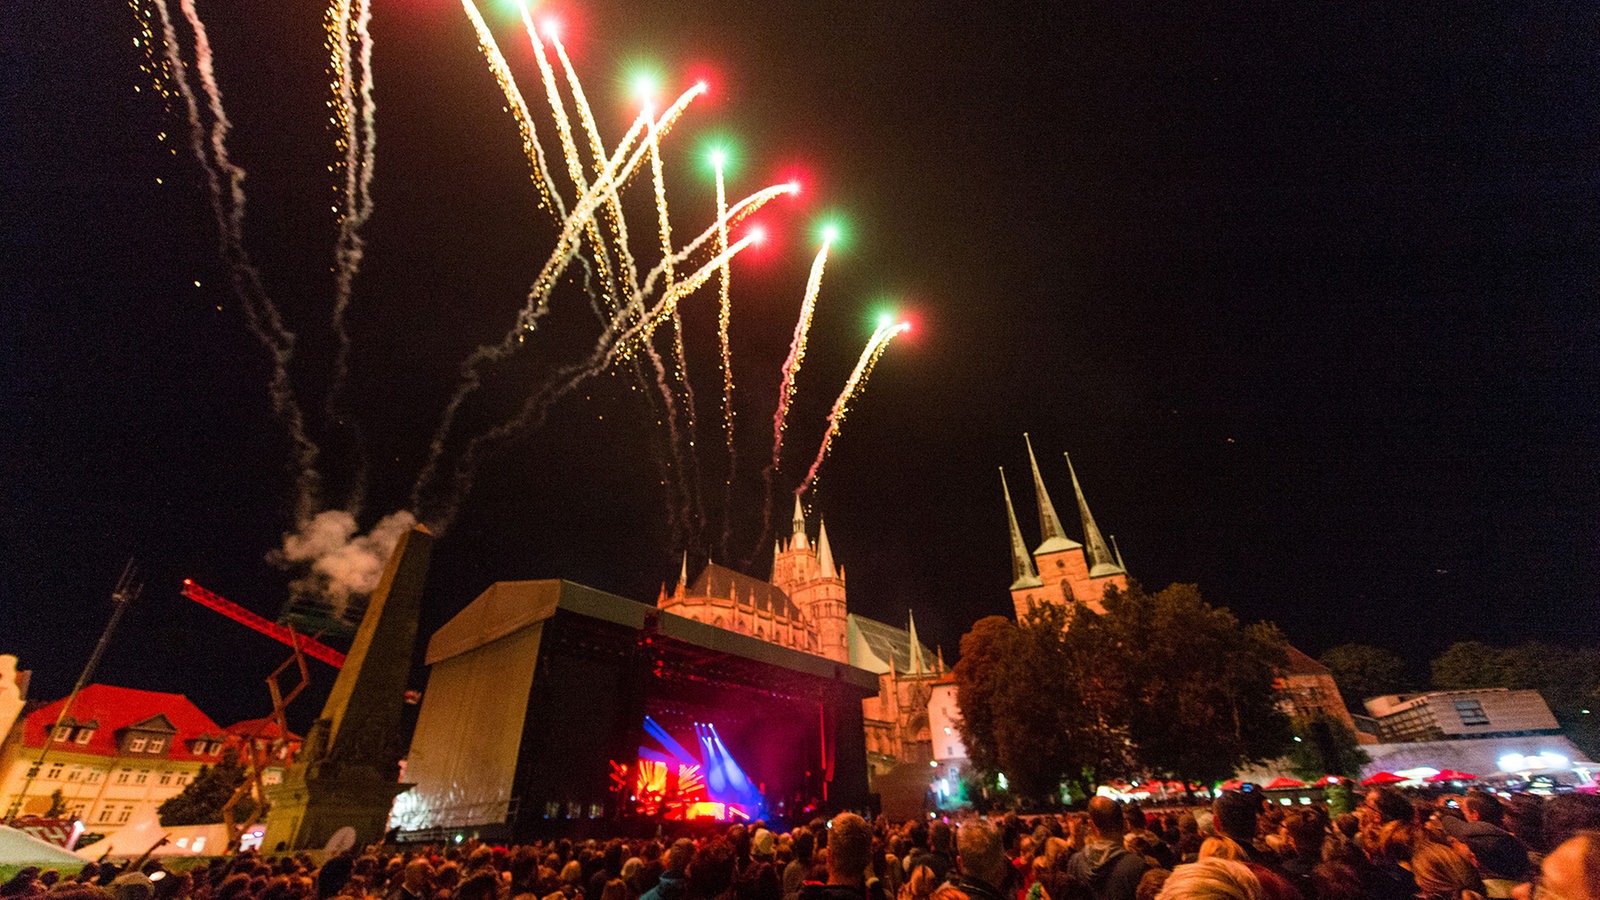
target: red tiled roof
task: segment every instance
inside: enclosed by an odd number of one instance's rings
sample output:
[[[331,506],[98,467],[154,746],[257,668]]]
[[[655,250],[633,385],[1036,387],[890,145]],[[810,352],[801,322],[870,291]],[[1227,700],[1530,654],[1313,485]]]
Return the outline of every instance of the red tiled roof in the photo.
[[[93,684],[84,688],[73,703],[69,719],[79,723],[95,723],[94,733],[87,744],[56,742],[53,746],[65,751],[107,756],[117,755],[117,732],[126,727],[163,715],[177,730],[160,758],[187,761],[215,761],[217,755],[197,755],[189,752],[188,742],[203,736],[220,742],[224,731],[183,695]],[[64,697],[36,709],[26,717],[23,737],[25,747],[42,747],[49,729],[56,721],[66,701]]]
[[[1291,675],[1312,675],[1316,676],[1332,674],[1323,664],[1291,645],[1287,645],[1287,656],[1288,660],[1287,673]]]
[[[247,739],[253,736],[258,738],[270,740],[275,739],[279,736],[279,726],[271,716],[254,719],[244,720],[229,726],[225,729],[228,734],[236,736],[242,739]],[[289,730],[287,734],[287,741],[299,741],[303,739]]]

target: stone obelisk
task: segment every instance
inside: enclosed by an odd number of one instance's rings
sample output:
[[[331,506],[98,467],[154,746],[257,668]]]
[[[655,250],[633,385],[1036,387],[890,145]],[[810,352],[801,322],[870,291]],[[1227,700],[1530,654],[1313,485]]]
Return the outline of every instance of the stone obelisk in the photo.
[[[400,539],[371,598],[352,645],[321,714],[312,727],[299,756],[282,783],[268,789],[269,811],[261,850],[266,853],[321,848],[343,826],[354,827],[358,846],[381,841],[394,798],[410,786],[398,781],[398,762],[403,750],[398,732],[418,627],[423,589],[430,560],[433,535],[419,524]]]

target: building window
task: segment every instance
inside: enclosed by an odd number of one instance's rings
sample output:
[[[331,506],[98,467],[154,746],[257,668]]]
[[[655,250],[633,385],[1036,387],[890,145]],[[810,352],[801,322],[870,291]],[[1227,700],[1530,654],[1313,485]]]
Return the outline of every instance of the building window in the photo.
[[[101,809],[98,819],[99,822],[110,822],[114,812],[115,806],[109,805]]]
[[[1475,699],[1453,701],[1454,708],[1463,726],[1472,726],[1489,725],[1489,720],[1480,701]]]
[[[146,784],[149,774],[149,770],[142,770],[137,775],[135,779],[135,784]]]
[[[144,752],[146,747],[147,741],[145,737],[135,737],[129,740],[128,749],[129,752]]]
[[[71,734],[71,730],[70,726],[63,725],[55,727],[53,741],[69,741]]]
[[[118,784],[126,784],[130,778],[130,773],[126,771],[118,772],[116,782]]]
[[[163,751],[165,746],[165,738],[152,738],[147,745],[147,752],[154,753],[159,753]]]
[[[45,780],[56,780],[60,778],[64,767],[60,764],[52,764],[47,771],[45,775]]]
[[[159,776],[158,783],[161,785],[170,785],[172,776],[168,773],[164,773]]]
[[[102,774],[97,770],[92,770],[88,772],[85,780],[90,784],[97,783],[100,779]]]
[[[117,821],[118,824],[124,824],[130,820],[133,810],[133,806],[129,805],[124,805],[118,816]]]
[[[75,739],[76,743],[85,745],[89,743],[94,733],[94,729],[90,728],[80,728]]]

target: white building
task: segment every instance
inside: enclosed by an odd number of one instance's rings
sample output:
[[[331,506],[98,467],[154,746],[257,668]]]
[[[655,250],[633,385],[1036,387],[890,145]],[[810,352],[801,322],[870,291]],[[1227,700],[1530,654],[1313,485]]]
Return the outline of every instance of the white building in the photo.
[[[1543,735],[1558,736],[1561,728],[1538,691],[1496,688],[1429,692],[1422,694],[1385,695],[1364,700],[1364,705],[1375,723],[1380,741],[1386,743]]]

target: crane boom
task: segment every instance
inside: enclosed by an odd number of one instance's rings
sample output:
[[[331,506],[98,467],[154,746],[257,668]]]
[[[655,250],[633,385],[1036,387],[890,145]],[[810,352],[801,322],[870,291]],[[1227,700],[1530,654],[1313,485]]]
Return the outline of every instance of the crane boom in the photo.
[[[292,647],[298,647],[303,653],[336,668],[342,668],[345,660],[345,654],[285,626],[269,620],[202,587],[190,579],[184,579],[181,591],[182,595],[261,633]]]

